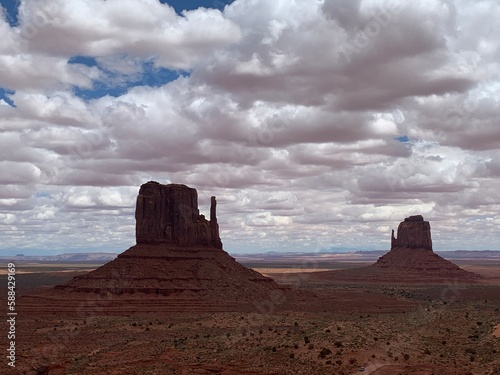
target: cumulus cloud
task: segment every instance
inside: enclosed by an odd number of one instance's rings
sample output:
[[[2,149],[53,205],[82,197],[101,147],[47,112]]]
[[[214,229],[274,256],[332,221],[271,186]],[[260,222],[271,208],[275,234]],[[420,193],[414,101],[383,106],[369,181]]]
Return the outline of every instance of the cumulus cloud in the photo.
[[[202,213],[208,213],[210,195],[218,195],[221,233],[228,251],[317,250],[324,248],[388,249],[390,232],[405,216],[419,213],[432,222],[436,248],[494,248],[500,239],[493,229],[498,223],[500,181],[498,116],[500,43],[498,39],[500,10],[494,0],[477,2],[432,0],[410,3],[385,0],[339,0],[301,1],[236,0],[222,10],[201,8],[177,14],[173,8],[156,0],[24,0],[19,5],[19,24],[11,26],[6,17],[0,18],[0,182],[0,228],[7,236],[3,249],[77,249],[122,250],[133,242],[133,208],[139,185],[150,180],[188,184],[198,189]],[[185,73],[168,82],[144,79],[146,69],[164,69]],[[97,87],[120,87],[122,91],[99,95]]]

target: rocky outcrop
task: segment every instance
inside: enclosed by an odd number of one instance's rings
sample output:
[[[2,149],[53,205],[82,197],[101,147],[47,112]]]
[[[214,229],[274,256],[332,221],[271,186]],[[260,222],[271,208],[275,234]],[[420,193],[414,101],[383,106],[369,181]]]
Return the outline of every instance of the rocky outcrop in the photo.
[[[402,248],[417,249],[419,248],[432,251],[432,244],[430,226],[429,222],[424,220],[421,215],[415,215],[407,218],[402,222],[399,225],[397,233],[397,238],[394,237],[394,229],[392,232],[391,245],[391,249],[396,248]]]
[[[103,295],[123,296],[123,298],[139,298],[143,295],[157,295],[167,298],[170,310],[174,305],[183,312],[190,308],[196,310],[202,303],[204,311],[231,311],[245,309],[253,311],[261,309],[255,302],[266,301],[272,296],[279,295],[289,302],[310,295],[306,292],[298,291],[276,284],[274,280],[240,264],[222,249],[216,213],[216,198],[211,196],[210,220],[199,214],[197,193],[195,189],[179,184],[162,185],[156,182],[149,182],[141,186],[137,199],[136,213],[136,236],[137,244],[121,254],[115,259],[93,271],[74,278],[66,284],[56,287],[56,291],[62,293],[96,293]],[[174,301],[183,301],[176,306]]]
[[[151,181],[141,186],[137,200],[135,216],[136,220],[136,244],[156,244],[160,243],[184,246],[209,246],[222,249],[222,243],[219,236],[219,231],[216,214],[216,197],[211,197],[210,221],[206,220],[204,215],[200,215],[198,208],[198,197],[195,189],[179,184],[162,185],[157,182]]]
[[[371,266],[379,269],[384,269],[390,272],[395,272],[416,273],[428,277],[434,277],[449,278],[454,277],[462,279],[473,279],[479,276],[475,274],[464,270],[458,266],[433,252],[432,246],[431,231],[429,222],[424,220],[421,215],[415,215],[407,218],[399,224],[396,239],[392,230],[391,241],[391,250],[380,258],[375,264]]]

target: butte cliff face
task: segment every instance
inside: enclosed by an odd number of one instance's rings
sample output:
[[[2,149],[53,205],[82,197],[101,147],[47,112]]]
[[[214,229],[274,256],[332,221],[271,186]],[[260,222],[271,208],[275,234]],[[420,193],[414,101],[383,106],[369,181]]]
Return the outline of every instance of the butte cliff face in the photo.
[[[397,233],[397,238],[394,237],[394,229],[392,232],[391,245],[391,249],[397,248],[422,249],[432,251],[431,229],[428,221],[425,221],[421,215],[415,215],[405,219],[399,225]]]
[[[454,277],[470,279],[479,277],[477,275],[462,269],[453,263],[434,253],[432,246],[431,231],[429,222],[424,220],[420,214],[403,219],[405,220],[399,224],[396,239],[392,230],[391,243],[391,250],[379,259],[372,267],[385,269],[389,271],[401,271],[421,274],[422,276],[443,277]]]
[[[197,191],[184,185],[175,184],[163,185],[156,182],[149,182],[141,186],[137,199],[136,214],[136,245],[121,254],[114,260],[85,275],[75,277],[66,284],[56,287],[59,291],[74,293],[97,293],[103,295],[119,295],[133,297],[144,295],[159,295],[167,297],[168,305],[161,308],[179,311],[183,311],[200,309],[201,303],[204,309],[210,311],[220,311],[247,309],[255,309],[255,303],[276,295],[284,296],[289,302],[304,294],[279,285],[269,278],[238,263],[222,249],[216,213],[216,197],[211,197],[210,221],[199,213]]]
[[[141,186],[137,200],[135,217],[136,221],[136,244],[166,244],[184,246],[207,246],[222,249],[222,243],[220,237],[216,214],[216,197],[211,197],[210,221],[206,220],[204,215],[200,215],[198,208],[198,200],[197,191],[184,185],[177,184],[161,185],[153,180]]]

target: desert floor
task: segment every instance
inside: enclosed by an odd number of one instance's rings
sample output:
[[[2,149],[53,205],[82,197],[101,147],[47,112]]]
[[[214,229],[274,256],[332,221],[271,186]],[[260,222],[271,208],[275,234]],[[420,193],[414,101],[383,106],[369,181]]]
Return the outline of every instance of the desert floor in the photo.
[[[182,313],[182,300],[171,301],[166,297],[156,306],[154,296],[121,297],[86,294],[80,297],[77,305],[68,301],[67,307],[27,297],[41,288],[63,283],[89,266],[60,264],[44,270],[42,266],[30,265],[31,272],[17,274],[16,370],[10,371],[4,355],[0,364],[2,374],[224,374],[295,374],[365,374],[382,375],[411,374],[432,375],[464,374],[485,375],[500,374],[500,340],[499,336],[500,313],[500,265],[476,263],[460,265],[467,269],[488,276],[478,284],[463,284],[453,280],[438,284],[420,283],[416,285],[365,283],[337,284],[328,280],[309,280],[308,267],[260,267],[261,271],[295,287],[315,293],[323,303],[313,308],[305,302],[303,308],[288,309],[281,300],[255,301],[258,312],[214,312],[201,306]],[[6,337],[6,325],[2,325],[1,337]],[[121,307],[106,311],[106,304]],[[3,274],[0,283],[7,284]]]

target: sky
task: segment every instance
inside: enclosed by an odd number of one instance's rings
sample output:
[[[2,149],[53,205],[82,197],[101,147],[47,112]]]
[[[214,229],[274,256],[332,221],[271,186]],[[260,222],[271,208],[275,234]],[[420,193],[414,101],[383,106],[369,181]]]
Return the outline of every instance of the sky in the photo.
[[[98,251],[120,252],[135,244],[135,201],[140,185],[148,181],[182,183],[197,189],[201,212],[208,215],[210,196],[217,195],[219,223],[225,250],[231,253],[279,251],[341,251],[389,249],[391,232],[406,216],[420,214],[431,223],[434,250],[500,249],[500,133],[499,114],[500,9],[498,0],[471,1],[295,0],[176,1],[138,0],[0,0],[0,155],[0,255]]]

